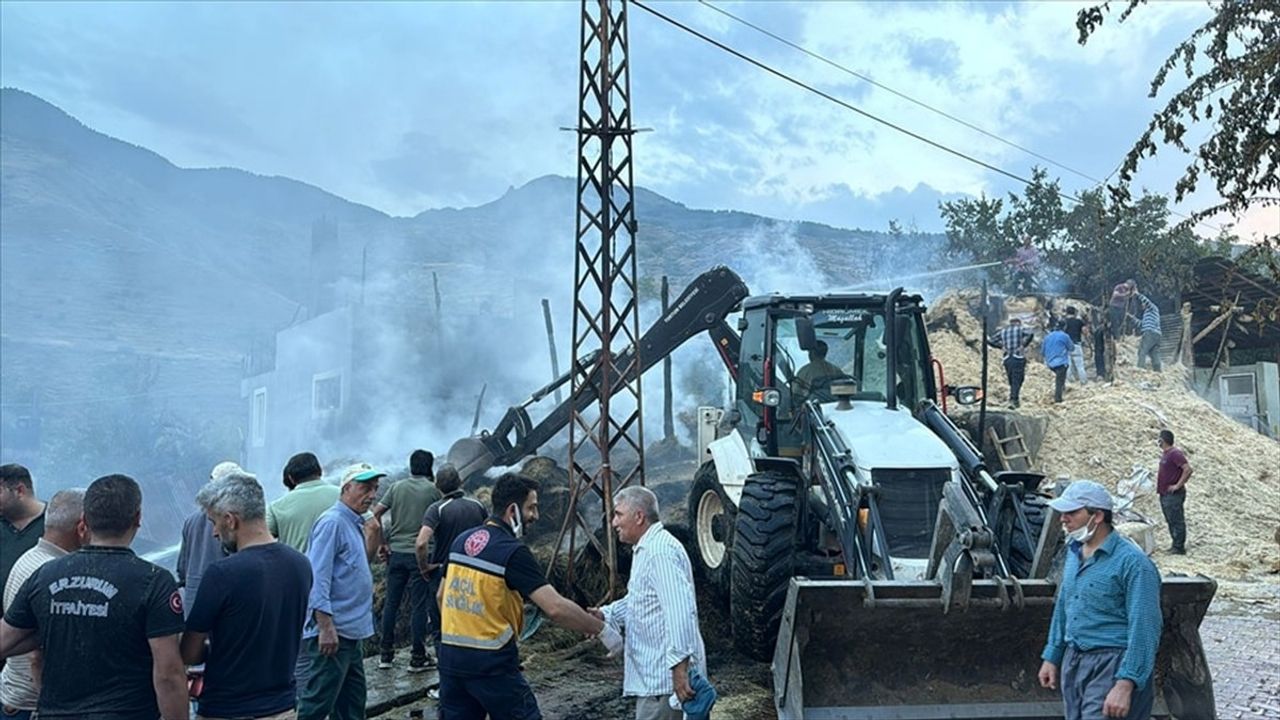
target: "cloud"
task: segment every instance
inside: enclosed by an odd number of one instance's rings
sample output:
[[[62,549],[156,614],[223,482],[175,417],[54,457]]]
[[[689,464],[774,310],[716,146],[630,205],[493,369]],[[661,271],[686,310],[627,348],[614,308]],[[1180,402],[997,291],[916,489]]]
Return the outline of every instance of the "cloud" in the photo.
[[[579,6],[573,3],[343,4],[6,4],[0,5],[0,82],[40,94],[97,129],[156,150],[182,166],[226,165],[297,178],[394,214],[415,214],[427,207],[480,204],[536,176],[576,173],[574,136],[558,128],[575,124],[577,96]],[[1109,173],[1151,113],[1146,87],[1159,61],[1210,11],[1194,2],[1143,5],[1123,27],[1110,22],[1085,48],[1076,44],[1073,4],[728,3],[722,7],[914,97],[1097,177]],[[636,138],[636,182],[690,204],[821,219],[848,227],[862,223],[854,205],[841,214],[837,202],[909,196],[923,185],[943,195],[999,191],[1008,184],[991,173],[818,98],[727,55],[633,7],[630,16],[633,108],[636,126],[654,129]],[[660,4],[660,8],[772,65],[913,131],[1025,175],[1037,160],[764,37],[701,4]],[[1171,187],[1176,167],[1160,158],[1140,179],[1154,188]],[[1067,174],[1067,188],[1089,183]]]

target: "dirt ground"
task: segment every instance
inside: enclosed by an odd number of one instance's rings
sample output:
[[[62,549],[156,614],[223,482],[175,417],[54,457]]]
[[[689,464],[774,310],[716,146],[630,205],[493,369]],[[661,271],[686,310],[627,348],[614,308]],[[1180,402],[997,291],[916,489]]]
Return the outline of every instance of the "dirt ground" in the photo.
[[[546,720],[591,720],[631,717],[634,703],[621,697],[622,662],[606,658],[603,647],[595,640],[580,641],[576,634],[546,624],[522,646],[527,678],[534,687]],[[710,676],[720,696],[712,715],[715,719],[760,720],[776,718],[772,702],[772,687],[768,663],[755,662],[738,654],[732,646],[730,627],[722,610],[700,589],[698,600],[701,632],[706,646]],[[692,462],[682,462],[651,469],[646,484],[658,495],[664,522],[679,535],[687,522],[687,494],[697,465]]]

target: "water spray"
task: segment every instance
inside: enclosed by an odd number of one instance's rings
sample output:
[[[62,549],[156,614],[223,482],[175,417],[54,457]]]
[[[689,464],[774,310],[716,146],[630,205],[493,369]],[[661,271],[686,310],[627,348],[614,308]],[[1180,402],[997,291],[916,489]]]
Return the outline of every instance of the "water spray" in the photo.
[[[1003,264],[1003,260],[988,262],[959,267],[895,277],[885,280],[876,280],[842,288],[837,292],[865,289],[876,287],[895,286],[906,280],[913,280],[985,268]]]

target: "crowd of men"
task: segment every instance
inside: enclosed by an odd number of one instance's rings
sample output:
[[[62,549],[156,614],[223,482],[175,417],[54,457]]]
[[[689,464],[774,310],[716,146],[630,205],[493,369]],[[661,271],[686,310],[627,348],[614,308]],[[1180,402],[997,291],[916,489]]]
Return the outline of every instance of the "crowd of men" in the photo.
[[[1067,379],[1071,377],[1081,384],[1089,382],[1084,353],[1085,345],[1092,341],[1096,379],[1103,382],[1107,377],[1107,341],[1135,333],[1140,336],[1135,365],[1140,368],[1150,367],[1157,372],[1163,371],[1159,348],[1162,340],[1160,312],[1155,302],[1140,292],[1134,279],[1129,279],[1115,286],[1104,311],[1088,308],[1092,320],[1074,306],[1067,306],[1062,317],[1050,310],[1045,320],[1048,331],[1041,343],[1041,353],[1046,366],[1055,374],[1054,403],[1062,403]],[[1004,368],[1010,389],[1009,403],[1011,408],[1019,408],[1021,389],[1026,373],[1026,352],[1034,339],[1034,332],[1024,327],[1021,318],[1013,315],[1005,327],[986,340],[989,345],[1002,351]],[[1140,308],[1142,316],[1133,315]]]
[[[525,527],[539,520],[537,482],[510,472],[494,482],[489,509],[464,493],[458,471],[448,464],[435,473],[432,454],[418,449],[409,458],[409,476],[378,492],[389,474],[363,463],[345,468],[337,485],[327,481],[314,453],[298,453],[281,473],[287,493],[269,505],[259,479],[230,462],[217,464],[194,500],[198,509],[185,521],[175,574],[134,554],[130,546],[142,523],[142,493],[136,481],[119,473],[98,478],[86,489],[63,490],[41,503],[29,471],[18,464],[0,466],[0,511],[3,542],[0,697],[5,719],[188,720],[191,712],[206,720],[365,718],[367,698],[363,645],[375,634],[373,566],[387,563],[386,597],[382,609],[379,669],[395,667],[396,620],[407,593],[410,619],[410,673],[437,667],[439,714],[445,720],[537,720],[541,715],[536,697],[523,676],[517,646],[529,602],[555,624],[601,640],[612,656],[623,655],[623,695],[634,697],[637,720],[706,719],[716,694],[708,681],[691,566],[683,547],[661,526],[657,497],[644,487],[625,488],[615,497],[612,525],[622,542],[634,545],[636,558],[625,598],[604,607],[584,609],[555,590],[522,538]]]

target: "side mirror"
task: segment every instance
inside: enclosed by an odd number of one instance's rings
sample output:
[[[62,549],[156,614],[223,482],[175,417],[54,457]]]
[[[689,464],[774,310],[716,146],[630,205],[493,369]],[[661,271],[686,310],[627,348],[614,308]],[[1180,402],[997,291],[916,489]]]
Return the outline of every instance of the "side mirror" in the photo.
[[[971,386],[948,386],[948,394],[955,398],[956,402],[961,405],[972,405],[982,401],[983,393],[981,387],[969,385]]]
[[[797,338],[801,349],[807,352],[811,351],[816,345],[817,341],[813,322],[810,317],[798,317],[796,321]]]

